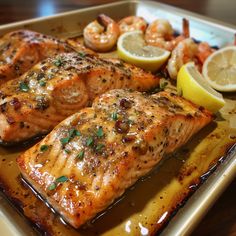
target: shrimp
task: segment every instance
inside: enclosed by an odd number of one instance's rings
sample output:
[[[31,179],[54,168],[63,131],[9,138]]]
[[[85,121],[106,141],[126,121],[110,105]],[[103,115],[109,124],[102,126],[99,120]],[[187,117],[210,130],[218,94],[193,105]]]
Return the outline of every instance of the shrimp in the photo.
[[[179,42],[189,37],[189,24],[188,20],[184,19],[182,24],[183,26],[183,34],[177,37],[174,37],[174,31],[171,25],[168,20],[162,19],[157,19],[149,25],[146,31],[145,36],[146,43],[153,46],[157,46],[165,49],[171,51],[174,49]]]
[[[114,47],[116,43],[120,33],[118,24],[112,19],[104,14],[100,14],[97,18],[98,19],[88,24],[85,28],[83,32],[84,38],[84,42],[87,47],[95,51],[102,52],[106,52],[110,50]]]
[[[203,42],[199,43],[198,47],[198,51],[196,55],[196,56],[201,64],[203,64],[207,57],[215,51],[215,49],[211,48],[209,44],[206,42]]]
[[[144,19],[143,17],[133,16],[128,16],[130,17],[126,17],[119,21],[118,23],[121,34],[132,31],[139,30],[143,32],[145,32],[145,31],[147,27],[147,23]]]
[[[167,70],[169,74],[172,79],[176,79],[177,78],[177,74],[182,65],[190,61],[192,61],[196,60],[196,55],[198,51],[198,47],[196,43],[190,38],[187,38],[178,43],[178,44],[174,49],[172,52],[170,59],[168,60],[167,69]]]

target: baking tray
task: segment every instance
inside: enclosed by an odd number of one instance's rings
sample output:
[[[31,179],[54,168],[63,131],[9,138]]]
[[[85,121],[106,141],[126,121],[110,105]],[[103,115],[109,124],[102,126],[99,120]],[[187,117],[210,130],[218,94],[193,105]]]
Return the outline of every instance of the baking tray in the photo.
[[[91,235],[95,234],[112,235],[122,235],[126,234],[143,235],[154,234],[158,228],[158,234],[167,235],[189,235],[199,221],[236,175],[236,149],[234,145],[236,141],[236,129],[232,127],[231,119],[235,114],[236,107],[235,96],[231,94],[223,94],[227,102],[225,107],[221,110],[214,122],[199,133],[186,145],[171,157],[167,157],[149,176],[140,180],[132,187],[104,214],[98,216],[96,220],[89,229],[83,229],[77,232],[59,222],[59,218],[52,222],[56,225],[60,225],[59,229],[65,227],[65,231],[58,233],[58,228],[49,229],[35,220],[42,231],[54,234],[63,235]],[[98,14],[104,13],[117,20],[128,15],[134,15],[143,16],[149,23],[157,18],[168,18],[176,31],[181,31],[181,24],[183,16],[190,21],[190,35],[198,40],[209,42],[211,45],[221,47],[227,44],[232,43],[234,39],[235,27],[221,22],[170,6],[150,1],[123,1],[55,15],[50,17],[39,18],[6,25],[0,27],[0,34],[21,28],[25,28],[52,35],[62,38],[72,37],[81,35],[84,27],[87,23],[95,19]],[[32,219],[22,204],[28,201],[22,198],[22,193],[8,188],[14,182],[18,182],[18,172],[15,162],[15,158],[24,148],[13,149],[0,148],[0,171],[12,173],[8,178],[1,178],[2,195],[0,201],[0,222],[1,232],[5,235],[34,235],[38,233],[34,229],[36,224],[31,224],[10,205],[14,203],[18,209],[23,210],[25,215]],[[24,196],[27,200],[28,193],[23,185]],[[40,204],[40,200],[34,199],[35,203]]]

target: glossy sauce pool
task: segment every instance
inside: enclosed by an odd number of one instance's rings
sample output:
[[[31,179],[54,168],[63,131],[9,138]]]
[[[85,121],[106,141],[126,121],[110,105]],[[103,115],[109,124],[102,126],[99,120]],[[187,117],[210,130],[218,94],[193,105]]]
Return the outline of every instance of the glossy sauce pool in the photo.
[[[15,160],[18,155],[27,148],[0,148],[0,180],[2,191],[10,200],[32,223],[38,230],[47,235],[66,235],[70,236],[75,235],[152,235],[156,232],[159,232],[186,199],[191,195],[201,182],[227,157],[227,152],[232,145],[236,143],[236,130],[231,128],[228,121],[223,119],[222,116],[199,132],[190,142],[177,152],[172,155],[165,158],[160,165],[147,176],[138,181],[136,184],[126,191],[124,195],[120,198],[111,206],[86,225],[80,229],[76,230],[65,224],[61,218],[48,206],[34,194],[22,180]]]

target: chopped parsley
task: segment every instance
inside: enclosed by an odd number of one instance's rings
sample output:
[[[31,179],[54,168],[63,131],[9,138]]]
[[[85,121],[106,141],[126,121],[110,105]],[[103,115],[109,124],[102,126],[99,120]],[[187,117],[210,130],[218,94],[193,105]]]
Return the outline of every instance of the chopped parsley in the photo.
[[[56,189],[58,183],[63,183],[67,181],[68,181],[68,177],[64,176],[61,176],[57,178],[48,188],[48,190],[52,190]]]
[[[54,190],[56,187],[56,183],[53,182],[48,188],[48,190]]]
[[[28,92],[30,88],[29,87],[25,82],[20,82],[19,86],[20,90],[24,92]]]
[[[85,154],[84,150],[82,150],[78,153],[77,158],[81,160],[84,158],[84,152]]]
[[[68,154],[70,154],[72,152],[68,149],[63,150]]]
[[[70,140],[76,136],[81,136],[81,135],[80,131],[79,131],[74,128],[70,129],[68,132],[68,136],[64,138],[61,138],[60,141],[63,146],[64,146],[68,143],[69,143]]]
[[[41,87],[45,87],[46,86],[46,82],[42,80],[40,81],[39,82],[39,83]]]
[[[96,134],[98,138],[99,138],[103,137],[104,133],[102,128],[101,125],[98,129]]]
[[[65,176],[61,176],[59,177],[54,181],[57,183],[63,183],[67,181],[68,179],[69,178]]]
[[[86,140],[86,146],[92,146],[94,144],[94,140],[93,137],[88,137]]]
[[[43,145],[40,147],[40,151],[43,152],[47,151],[49,147],[48,145]]]
[[[78,55],[81,57],[85,57],[86,55],[86,53],[82,52],[78,52]]]
[[[62,65],[63,63],[61,59],[60,58],[54,61],[54,65],[58,67]]]
[[[118,118],[118,114],[115,112],[113,112],[111,116],[112,120],[116,121]]]
[[[70,140],[70,137],[64,137],[66,138],[61,138],[60,141],[63,146],[67,144]]]
[[[95,149],[95,151],[99,151],[98,152],[102,150],[105,146],[105,145],[100,143],[100,144],[97,145]]]

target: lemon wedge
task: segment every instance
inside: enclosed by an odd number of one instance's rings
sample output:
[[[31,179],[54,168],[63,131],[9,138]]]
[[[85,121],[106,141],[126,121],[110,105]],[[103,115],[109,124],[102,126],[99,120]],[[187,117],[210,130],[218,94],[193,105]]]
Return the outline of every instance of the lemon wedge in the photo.
[[[154,72],[158,70],[167,60],[170,55],[170,52],[161,48],[147,45],[146,46],[145,41],[143,36],[143,32],[139,31],[131,31],[133,32],[128,32],[121,35],[118,40],[117,44],[117,48],[118,56],[125,61],[147,70]]]
[[[206,60],[203,65],[203,69],[202,71],[203,75],[209,83],[213,88],[219,91],[226,91],[224,92],[236,91],[236,46],[228,46],[226,47],[216,51],[209,56]]]
[[[225,102],[222,95],[213,89],[211,87],[208,83],[203,77],[200,73],[195,66],[193,62],[189,62],[181,67],[178,73],[177,78],[177,88],[178,94],[182,95],[185,98],[200,106],[202,106],[213,112],[217,112],[220,108],[224,106]]]

